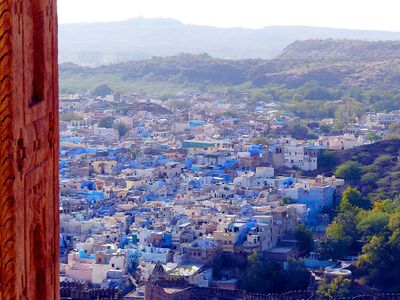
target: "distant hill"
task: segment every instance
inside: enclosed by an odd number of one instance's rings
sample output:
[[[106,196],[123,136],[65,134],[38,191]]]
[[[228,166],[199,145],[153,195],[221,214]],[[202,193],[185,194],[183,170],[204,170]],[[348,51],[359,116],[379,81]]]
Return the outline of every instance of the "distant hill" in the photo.
[[[287,46],[297,40],[320,39],[352,39],[369,41],[388,40],[400,40],[400,32],[368,31],[297,26],[272,26],[261,29],[229,28],[218,28],[206,26],[188,25],[172,19],[154,19],[137,18],[121,22],[68,24],[60,24],[59,29],[59,59],[61,63],[68,62],[90,66],[127,61],[148,59],[154,56],[172,56],[182,53],[199,54],[205,52],[216,58],[235,59],[258,58],[270,59],[276,57]]]
[[[206,54],[193,55],[184,54],[168,57],[155,57],[146,60],[125,62],[97,67],[83,67],[73,64],[61,64],[60,70],[61,87],[65,89],[88,89],[93,88],[97,85],[106,83],[117,89],[126,89],[133,90],[143,88],[152,83],[159,85],[161,90],[167,90],[170,86],[186,87],[202,85],[211,88],[215,86],[232,86],[245,85],[249,87],[262,87],[271,84],[293,89],[298,88],[309,82],[317,83],[320,87],[347,89],[371,89],[399,91],[400,83],[400,41],[392,42],[373,42],[350,40],[316,40],[298,41],[291,44],[275,59],[270,60],[260,59],[253,59],[233,60],[214,58]],[[155,85],[149,85],[150,90]]]
[[[382,41],[340,40],[329,39],[325,40],[317,40],[297,41],[289,45],[277,58],[266,62],[265,73],[252,80],[256,86],[262,86],[268,84],[283,84],[289,88],[296,88],[310,81],[314,81],[322,86],[329,87],[375,89],[381,89],[398,90],[400,83],[400,41]]]
[[[298,60],[302,62],[309,61],[313,62],[318,61],[372,61],[394,59],[400,58],[400,41],[370,41],[341,39],[327,39],[323,40],[313,39],[315,40],[299,41],[294,42],[284,49],[282,53],[277,57],[278,59],[293,60]]]

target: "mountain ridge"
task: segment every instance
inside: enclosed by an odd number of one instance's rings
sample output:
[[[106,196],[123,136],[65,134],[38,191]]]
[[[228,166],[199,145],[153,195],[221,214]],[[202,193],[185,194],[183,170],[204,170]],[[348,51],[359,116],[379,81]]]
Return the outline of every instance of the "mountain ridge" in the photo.
[[[213,57],[235,59],[258,58],[271,59],[279,55],[285,47],[297,40],[303,40],[323,38],[375,40],[400,40],[400,32],[342,29],[306,26],[269,26],[259,29],[253,29],[237,27],[233,28],[221,28],[206,26],[185,24],[173,19],[149,19],[138,18],[117,22],[62,24],[59,27],[60,63],[67,62],[93,66],[132,60],[140,60],[150,58],[154,56],[172,56],[183,52],[187,53],[196,54],[207,52]]]

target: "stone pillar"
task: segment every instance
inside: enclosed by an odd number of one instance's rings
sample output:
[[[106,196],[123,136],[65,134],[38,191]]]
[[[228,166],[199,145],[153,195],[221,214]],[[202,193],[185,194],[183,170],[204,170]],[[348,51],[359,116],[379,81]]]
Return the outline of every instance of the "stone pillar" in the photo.
[[[58,80],[57,57],[57,23],[56,0],[0,0],[0,299],[59,299],[58,276],[59,228],[58,181]]]

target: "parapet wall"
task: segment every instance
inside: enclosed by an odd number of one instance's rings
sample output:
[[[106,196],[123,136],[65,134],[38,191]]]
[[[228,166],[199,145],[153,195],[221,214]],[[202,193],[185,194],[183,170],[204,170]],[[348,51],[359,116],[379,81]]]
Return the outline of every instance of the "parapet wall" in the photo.
[[[232,300],[236,299],[245,300],[286,300],[309,299],[313,299],[311,294],[307,291],[296,291],[279,294],[258,294],[248,293],[242,290],[228,290],[212,288],[202,288],[193,286],[183,287],[176,286],[174,292],[170,281],[167,285],[164,287],[156,283],[146,285],[145,299],[150,300],[218,300],[222,299],[227,300]]]
[[[122,295],[120,290],[115,289],[103,288],[96,288],[90,287],[87,283],[79,282],[60,282],[60,292],[61,300],[73,299],[86,300],[117,300],[122,299]]]

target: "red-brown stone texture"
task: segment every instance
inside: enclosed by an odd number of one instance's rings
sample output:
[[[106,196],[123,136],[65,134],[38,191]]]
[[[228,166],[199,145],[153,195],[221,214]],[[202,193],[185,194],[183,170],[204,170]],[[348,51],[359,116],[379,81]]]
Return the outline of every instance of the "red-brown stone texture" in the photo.
[[[59,227],[58,204],[58,82],[57,55],[57,17],[55,0],[0,0],[0,299],[59,299],[58,276]]]

